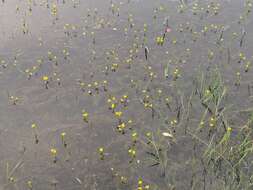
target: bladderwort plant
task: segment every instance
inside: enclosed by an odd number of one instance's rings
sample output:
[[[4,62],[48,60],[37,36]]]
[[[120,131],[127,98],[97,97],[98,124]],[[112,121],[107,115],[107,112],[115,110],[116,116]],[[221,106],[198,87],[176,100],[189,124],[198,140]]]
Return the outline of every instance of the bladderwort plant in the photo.
[[[189,134],[205,147],[203,149],[203,154],[201,158],[203,164],[205,168],[205,174],[208,173],[220,178],[222,185],[219,186],[223,189],[239,189],[252,187],[252,173],[250,172],[251,164],[250,160],[253,157],[249,155],[252,151],[252,140],[251,135],[252,131],[249,127],[252,123],[252,115],[250,115],[249,119],[245,125],[240,130],[228,119],[234,117],[230,111],[231,105],[227,105],[226,98],[228,92],[223,83],[219,70],[215,69],[210,71],[210,75],[205,75],[202,73],[196,83],[196,91],[195,93],[199,98],[204,111],[200,119],[199,126],[195,132],[188,131]],[[201,134],[201,131],[207,129],[209,138],[204,140]]]

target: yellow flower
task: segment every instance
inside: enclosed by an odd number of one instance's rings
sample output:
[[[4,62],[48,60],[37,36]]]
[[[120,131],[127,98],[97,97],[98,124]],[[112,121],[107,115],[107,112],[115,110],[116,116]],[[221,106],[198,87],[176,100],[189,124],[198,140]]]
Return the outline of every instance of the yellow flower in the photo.
[[[163,37],[159,36],[156,38],[156,41],[158,45],[162,45],[164,41]]]
[[[161,134],[165,137],[169,137],[173,138],[173,135],[171,133],[167,132],[164,132]]]
[[[177,124],[177,119],[174,119],[170,121],[170,124],[173,125]]]
[[[29,180],[28,182],[27,180],[27,184],[30,189],[32,189],[32,181]]]
[[[104,148],[103,147],[99,147],[98,150],[98,152],[100,156],[100,160],[104,160]]]
[[[111,105],[111,109],[115,109],[116,105],[117,104],[113,103]]]
[[[165,100],[167,102],[171,102],[171,97],[166,97]]]
[[[207,96],[208,96],[212,93],[211,92],[208,88],[207,91],[206,89],[204,95]]]
[[[138,137],[138,133],[137,132],[133,132],[131,136],[132,136],[132,140],[135,141],[136,141]]]
[[[130,119],[128,121],[129,124],[132,124],[133,121]]]
[[[125,123],[122,123],[118,125],[118,129],[119,131],[123,131],[124,130],[126,126]]]
[[[122,116],[122,112],[121,111],[117,111],[116,113],[115,111],[115,116],[119,118]]]
[[[31,128],[34,128],[32,129],[37,128],[37,125],[34,123],[32,123]]]
[[[242,60],[246,60],[246,58],[244,54],[245,53],[240,52],[239,55],[240,59]]]
[[[57,16],[57,8],[56,4],[54,4],[52,5],[51,14],[55,16],[56,14]]]
[[[95,87],[98,86],[98,82],[95,81],[94,84]]]
[[[51,148],[50,151],[53,156],[56,156],[57,154],[57,150],[55,148]]]
[[[209,126],[211,127],[215,127],[216,123],[216,119],[213,117],[212,116],[209,120]]]
[[[61,134],[62,139],[67,135],[65,134],[67,133],[63,132]]]
[[[134,149],[130,148],[128,151],[128,152],[131,157],[135,157],[136,155],[136,151]]]
[[[83,111],[82,114],[83,120],[86,122],[88,122],[89,113],[85,111]]]
[[[81,115],[83,115],[83,117],[88,117],[88,114],[89,113],[85,112]]]
[[[101,154],[105,153],[104,152],[104,148],[103,147],[99,147],[98,152]]]
[[[147,132],[146,135],[148,138],[151,137],[151,132]]]
[[[143,185],[143,181],[144,180],[140,179],[138,181],[138,186],[142,186]]]
[[[85,86],[85,83],[84,82],[80,82],[80,86],[83,87]]]
[[[127,182],[127,178],[125,176],[121,176],[120,179],[121,183],[126,184]]]
[[[10,177],[9,180],[11,182],[15,182],[15,178],[14,177]]]
[[[50,78],[46,75],[45,74],[42,78],[43,81],[47,82],[49,79]]]
[[[174,38],[172,41],[173,44],[176,44],[177,42],[176,38],[175,40]]]

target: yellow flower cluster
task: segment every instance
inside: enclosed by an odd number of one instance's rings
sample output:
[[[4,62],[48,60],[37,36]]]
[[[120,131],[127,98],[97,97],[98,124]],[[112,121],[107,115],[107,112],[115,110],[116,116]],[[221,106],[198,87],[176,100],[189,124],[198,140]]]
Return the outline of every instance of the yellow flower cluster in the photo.
[[[99,147],[98,150],[99,155],[101,160],[104,160],[104,148],[103,147]]]
[[[146,184],[145,185],[142,179],[139,179],[138,182],[138,186],[137,190],[149,190],[150,189],[150,185]]]
[[[128,154],[132,157],[130,158],[135,158],[136,154],[136,150],[132,148],[131,147],[128,151]]]
[[[117,102],[116,97],[112,96],[109,98],[108,97],[107,103],[109,103],[109,109],[112,110],[113,114],[117,105]]]
[[[216,125],[216,121],[215,117],[210,117],[209,122],[209,126],[211,127],[215,127]]]
[[[82,117],[84,122],[88,123],[89,115],[89,113],[83,110],[82,113]]]
[[[117,129],[120,133],[125,134],[125,130],[126,126],[124,122],[120,123],[117,127]]]
[[[156,39],[157,46],[158,45],[163,45],[164,41],[164,40],[163,36],[158,36]]]

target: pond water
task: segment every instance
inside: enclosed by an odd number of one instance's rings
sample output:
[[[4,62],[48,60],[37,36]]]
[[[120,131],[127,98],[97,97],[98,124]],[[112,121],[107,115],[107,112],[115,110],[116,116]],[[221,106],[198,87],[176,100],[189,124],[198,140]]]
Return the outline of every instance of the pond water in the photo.
[[[0,184],[0,190],[21,190],[25,189],[42,190],[58,189],[77,190],[152,189],[156,190],[223,189],[252,189],[253,181],[252,164],[253,138],[252,134],[253,120],[253,74],[252,61],[253,39],[252,0],[155,0],[2,0],[0,4]]]

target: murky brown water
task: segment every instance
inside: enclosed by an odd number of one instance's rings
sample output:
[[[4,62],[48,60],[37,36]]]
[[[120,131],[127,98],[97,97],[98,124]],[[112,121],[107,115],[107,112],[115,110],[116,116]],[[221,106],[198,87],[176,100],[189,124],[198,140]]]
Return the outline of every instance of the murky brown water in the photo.
[[[224,115],[236,136],[248,120],[252,109],[253,77],[251,65],[253,45],[253,33],[252,14],[247,11],[246,1],[210,1],[126,0],[122,1],[80,0],[64,1],[30,0],[5,0],[0,6],[0,170],[0,190],[9,189],[32,189],[36,190],[59,189],[73,190],[82,189],[94,190],[138,189],[138,180],[143,179],[143,189],[166,189],[186,190],[191,189],[223,189],[225,182],[211,172],[203,179],[206,169],[202,164],[201,156],[205,150],[205,143],[197,143],[195,138],[186,133],[186,128],[208,144],[211,140],[208,130],[208,117],[206,126],[201,133],[195,131],[206,109],[201,105],[195,85],[196,80],[203,72],[206,79],[215,68],[220,71],[227,93],[219,108],[226,110]],[[112,95],[118,100],[115,111],[121,111],[123,115],[119,121],[108,107],[112,104],[108,100]],[[163,35],[166,28],[166,19],[170,30],[166,35],[163,46],[157,45],[156,38]],[[159,146],[156,150],[149,147],[147,135],[148,131],[154,134],[154,142]],[[122,122],[127,125],[124,134],[117,132],[117,126]],[[172,131],[174,140],[165,137],[160,134],[168,129]],[[132,147],[136,148],[137,155],[132,162],[128,151]],[[57,150],[57,162],[53,163],[53,157],[50,151],[53,147]],[[89,113],[88,123],[82,120],[82,109]],[[104,160],[100,160],[98,147],[104,147]],[[161,157],[158,165],[155,156],[148,154],[154,150]],[[66,132],[67,148],[62,144],[61,135]],[[144,46],[149,48],[148,60],[145,60]],[[126,106],[120,100],[124,94],[128,96]],[[138,134],[138,142],[132,142],[134,132]],[[247,168],[245,180],[251,177],[250,169]],[[49,77],[48,85],[42,79],[43,75]],[[38,126],[35,132],[31,127],[32,122]],[[57,9],[57,15],[52,14],[54,4]],[[148,106],[143,105],[144,98],[148,98]],[[216,16],[212,10],[218,7]],[[180,75],[174,76],[177,68]],[[35,144],[35,133],[39,141]],[[176,124],[169,123],[177,118]],[[235,85],[240,77],[240,85]],[[180,9],[180,2],[185,5]],[[239,184],[237,189],[244,189]],[[168,107],[167,99],[171,100]],[[151,101],[152,109],[148,107]],[[128,61],[131,57],[130,68]]]

